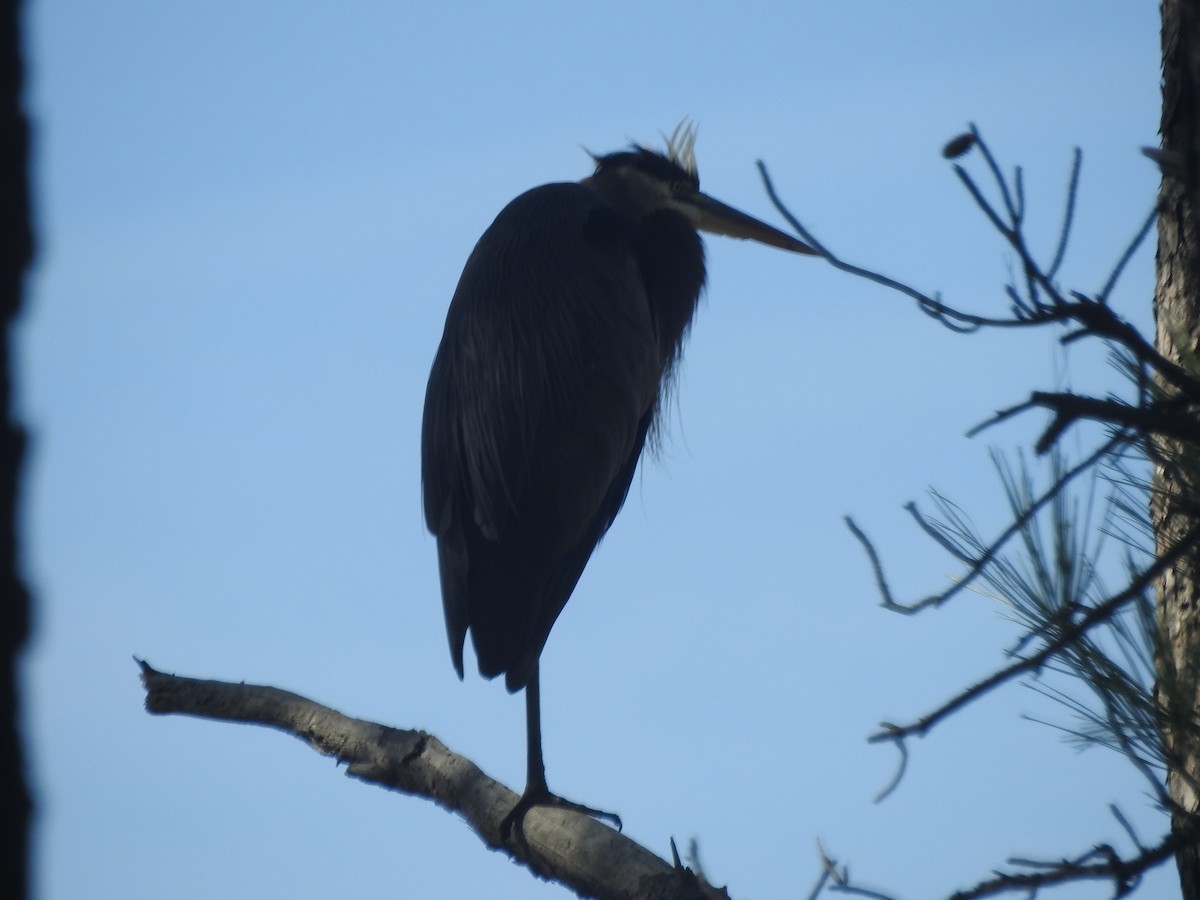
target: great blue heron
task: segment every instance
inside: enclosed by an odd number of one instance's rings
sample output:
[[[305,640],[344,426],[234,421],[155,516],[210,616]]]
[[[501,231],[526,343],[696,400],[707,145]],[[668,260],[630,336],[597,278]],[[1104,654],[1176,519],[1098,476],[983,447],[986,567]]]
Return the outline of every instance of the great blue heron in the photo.
[[[593,551],[624,503],[644,443],[653,426],[705,281],[704,249],[696,229],[760,242],[799,253],[814,253],[807,245],[700,192],[692,128],[680,127],[667,142],[666,154],[638,146],[594,158],[595,172],[578,183],[554,183],[535,188],[510,201],[482,236],[468,259],[451,303],[427,388],[421,439],[425,521],[437,540],[444,609],[452,660],[461,679],[465,636],[470,630],[480,671],[487,679],[503,674],[509,692],[526,689],[528,765],[525,792],[502,824],[502,836],[534,805],[551,805],[606,815],[551,795],[546,783],[540,735],[539,654]]]

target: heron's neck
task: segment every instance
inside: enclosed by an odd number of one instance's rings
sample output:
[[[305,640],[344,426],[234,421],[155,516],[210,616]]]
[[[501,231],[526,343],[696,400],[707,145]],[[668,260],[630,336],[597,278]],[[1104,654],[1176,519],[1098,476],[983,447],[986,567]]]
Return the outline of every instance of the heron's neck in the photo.
[[[639,224],[640,254],[643,276],[647,289],[664,365],[670,365],[679,355],[683,340],[694,315],[706,276],[703,244],[697,232],[683,216],[670,210],[659,210],[643,218]]]

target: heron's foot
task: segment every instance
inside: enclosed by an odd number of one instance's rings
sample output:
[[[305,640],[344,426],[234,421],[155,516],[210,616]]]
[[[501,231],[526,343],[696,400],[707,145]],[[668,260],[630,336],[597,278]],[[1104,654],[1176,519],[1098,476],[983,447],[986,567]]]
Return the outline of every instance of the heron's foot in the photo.
[[[596,809],[559,797],[544,788],[531,790],[527,789],[510,812],[503,819],[500,826],[500,836],[502,841],[507,843],[514,830],[521,840],[524,840],[523,822],[528,811],[535,807],[547,807],[568,810],[610,823],[620,832],[622,828],[622,821],[617,814]]]

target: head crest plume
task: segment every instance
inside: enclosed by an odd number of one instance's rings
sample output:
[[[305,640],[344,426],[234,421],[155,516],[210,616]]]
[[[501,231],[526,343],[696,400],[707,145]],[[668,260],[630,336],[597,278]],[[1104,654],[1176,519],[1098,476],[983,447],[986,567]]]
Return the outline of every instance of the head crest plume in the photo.
[[[699,175],[694,150],[697,133],[697,126],[685,118],[675,128],[670,136],[664,136],[666,141],[666,152],[668,159],[693,176]]]
[[[663,136],[666,146],[663,152],[635,143],[631,144],[628,149],[602,155],[593,154],[586,150],[595,162],[597,173],[609,168],[619,168],[623,166],[635,166],[647,172],[653,172],[661,181],[670,181],[678,178],[681,173],[692,181],[697,188],[699,179],[694,150],[697,129],[694,124],[685,119],[667,136]]]

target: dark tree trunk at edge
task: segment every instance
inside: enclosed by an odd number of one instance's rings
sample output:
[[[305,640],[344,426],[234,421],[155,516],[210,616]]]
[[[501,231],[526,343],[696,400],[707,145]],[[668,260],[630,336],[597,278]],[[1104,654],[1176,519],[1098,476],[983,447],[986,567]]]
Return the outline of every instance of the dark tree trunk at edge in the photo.
[[[0,573],[0,590],[4,611],[0,624],[0,701],[3,705],[3,722],[0,726],[0,754],[4,773],[0,798],[0,830],[3,834],[0,869],[4,872],[1,891],[5,897],[20,898],[28,896],[30,802],[20,735],[16,667],[29,630],[29,599],[18,571],[17,508],[19,478],[24,445],[24,433],[15,420],[12,399],[11,354],[9,350],[10,327],[21,306],[25,272],[33,255],[29,203],[28,164],[29,133],[23,107],[23,64],[21,48],[20,7],[18,0],[5,0],[0,23],[0,83],[3,94],[3,110],[0,114],[0,314],[4,330],[0,338]]]
[[[20,898],[28,896],[30,800],[20,736],[16,667],[29,630],[29,599],[18,571],[17,508],[19,478],[25,434],[16,422],[12,399],[11,355],[9,349],[10,327],[21,306],[25,272],[33,255],[29,203],[28,164],[29,133],[23,107],[23,66],[20,37],[20,3],[16,0],[5,0],[0,25],[0,50],[3,111],[0,115],[0,217],[0,314],[3,318],[3,333],[0,337],[0,487],[0,591],[5,612],[0,620],[0,642],[3,656],[0,666],[0,701],[3,705],[3,722],[0,726],[0,754],[4,771],[0,801],[0,830],[3,834],[0,869],[4,872],[1,891],[5,897]]]

